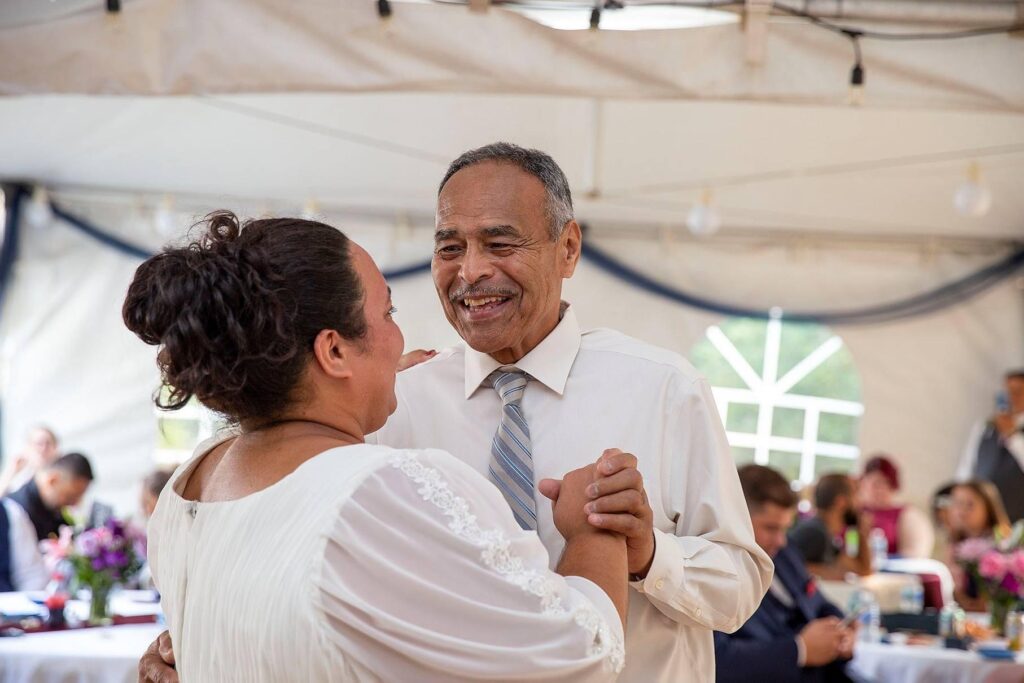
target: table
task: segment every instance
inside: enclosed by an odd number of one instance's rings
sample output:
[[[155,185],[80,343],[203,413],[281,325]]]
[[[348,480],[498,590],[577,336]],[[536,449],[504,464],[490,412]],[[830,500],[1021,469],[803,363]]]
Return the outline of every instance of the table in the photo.
[[[921,586],[921,579],[917,576],[909,574],[881,573],[877,573],[861,577],[854,581],[819,581],[818,585],[823,595],[831,602],[844,611],[848,608],[853,593],[860,589],[866,589],[872,593],[879,604],[880,611],[884,613],[900,612],[901,592],[906,586]]]
[[[136,683],[138,660],[149,645],[166,627],[156,624],[146,624],[72,630],[33,634],[12,638],[0,638],[0,683]]]
[[[857,642],[854,658],[850,665],[858,672],[880,683],[1024,683],[1024,655],[1019,655],[1016,662],[985,660],[975,653],[966,651],[915,646]]]

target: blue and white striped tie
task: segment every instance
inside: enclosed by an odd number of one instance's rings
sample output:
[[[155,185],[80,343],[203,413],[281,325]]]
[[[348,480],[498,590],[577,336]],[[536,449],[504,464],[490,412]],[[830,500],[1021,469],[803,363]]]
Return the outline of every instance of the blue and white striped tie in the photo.
[[[521,409],[521,402],[529,376],[513,366],[503,366],[490,374],[487,379],[497,392],[502,402],[502,418],[492,442],[492,455],[489,467],[490,476],[508,502],[517,521],[523,529],[531,530],[537,528],[536,504],[534,496],[533,464],[529,429]]]

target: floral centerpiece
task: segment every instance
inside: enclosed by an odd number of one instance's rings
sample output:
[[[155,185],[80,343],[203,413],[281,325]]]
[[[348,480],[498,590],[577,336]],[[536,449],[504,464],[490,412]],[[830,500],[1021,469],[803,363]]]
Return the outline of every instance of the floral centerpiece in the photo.
[[[999,634],[1003,633],[1007,614],[1009,610],[1024,602],[1024,521],[1016,523],[1009,536],[1002,538],[997,537],[993,539],[981,538],[967,539],[956,546],[956,558],[976,583],[981,594],[988,600],[991,617],[991,627]]]
[[[111,518],[102,526],[74,533],[65,527],[60,538],[46,542],[44,553],[51,568],[61,565],[70,566],[77,588],[89,588],[91,592],[89,622],[95,624],[109,622],[109,599],[112,590],[132,579],[142,568],[146,554],[145,534],[138,528]]]

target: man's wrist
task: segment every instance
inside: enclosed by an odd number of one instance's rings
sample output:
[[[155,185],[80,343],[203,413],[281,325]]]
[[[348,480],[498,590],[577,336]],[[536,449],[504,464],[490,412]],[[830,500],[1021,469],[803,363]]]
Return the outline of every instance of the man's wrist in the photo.
[[[632,582],[643,581],[647,576],[650,570],[653,565],[657,549],[656,535],[652,528],[651,537],[651,551],[649,559],[643,567],[639,571],[629,573],[629,580]]]

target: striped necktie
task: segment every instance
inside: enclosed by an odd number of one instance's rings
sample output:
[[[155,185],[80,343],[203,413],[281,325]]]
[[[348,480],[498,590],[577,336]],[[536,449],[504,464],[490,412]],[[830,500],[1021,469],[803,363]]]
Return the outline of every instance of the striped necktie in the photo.
[[[537,523],[530,435],[528,426],[522,412],[521,403],[529,376],[513,366],[503,366],[488,376],[487,380],[497,392],[502,403],[502,413],[501,420],[492,442],[492,455],[489,466],[489,475],[507,500],[517,521],[524,530],[536,529]]]

